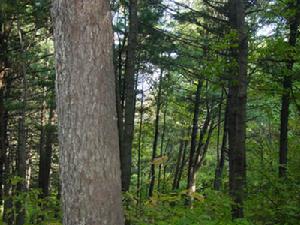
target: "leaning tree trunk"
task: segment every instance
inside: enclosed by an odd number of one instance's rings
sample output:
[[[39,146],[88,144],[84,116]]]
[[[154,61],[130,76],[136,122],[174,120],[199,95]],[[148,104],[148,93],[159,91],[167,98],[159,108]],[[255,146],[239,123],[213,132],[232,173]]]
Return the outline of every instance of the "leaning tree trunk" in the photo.
[[[229,0],[229,20],[232,30],[236,32],[238,38],[232,42],[238,47],[231,49],[232,63],[232,77],[229,83],[228,119],[229,149],[229,185],[230,193],[234,202],[232,206],[232,218],[241,218],[244,216],[243,211],[243,202],[245,193],[246,173],[246,159],[245,148],[246,126],[246,113],[247,91],[247,69],[248,47],[248,42],[245,18],[245,0]],[[236,62],[238,66],[235,66]]]
[[[287,160],[288,152],[288,130],[289,108],[291,96],[292,84],[292,77],[293,68],[295,60],[294,60],[293,56],[291,56],[287,65],[288,73],[290,74],[285,75],[283,81],[283,92],[281,102],[281,112],[280,121],[281,119],[280,128],[280,138],[279,161],[279,177],[286,177],[287,166],[288,158]],[[297,0],[295,7],[296,11],[295,16],[291,19],[290,24],[290,30],[289,45],[294,48],[297,43],[297,36],[300,19],[300,0]]]
[[[57,105],[59,125],[60,165],[61,187],[63,215],[63,225],[70,225],[81,224],[88,225],[124,225],[121,203],[121,186],[118,137],[115,97],[115,84],[113,66],[113,37],[111,15],[109,1],[103,0],[90,0],[80,1],[56,0],[54,7],[55,30],[54,35],[55,39],[57,82]]]
[[[135,68],[136,56],[138,24],[137,11],[137,0],[129,0],[129,26],[128,45],[126,62],[125,73],[125,107],[124,111],[125,115],[124,122],[124,130],[123,135],[120,152],[121,165],[122,179],[122,191],[128,191],[129,189],[131,177],[132,146],[133,139],[134,133],[134,126],[135,104]]]

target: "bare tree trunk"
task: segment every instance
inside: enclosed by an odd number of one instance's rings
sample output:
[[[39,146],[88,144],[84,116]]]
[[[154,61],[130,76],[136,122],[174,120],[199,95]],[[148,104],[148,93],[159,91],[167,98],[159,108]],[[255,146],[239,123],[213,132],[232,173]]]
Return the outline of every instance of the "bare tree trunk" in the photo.
[[[289,109],[292,87],[292,79],[291,74],[284,75],[283,84],[283,92],[281,102],[281,112],[280,121],[281,119],[280,128],[280,139],[279,160],[279,177],[286,177],[287,166],[288,158],[288,129]],[[291,47],[295,47],[297,42],[297,36],[300,19],[300,0],[296,0],[298,1],[291,7],[296,9],[296,15],[291,19],[290,24],[290,31],[289,44]],[[287,68],[290,73],[292,73],[295,60],[292,55],[287,65]]]
[[[1,140],[5,141],[1,143],[1,147],[3,151],[4,168],[3,179],[3,186],[4,184],[3,194],[5,198],[2,217],[4,222],[8,224],[13,224],[14,218],[14,212],[11,210],[13,206],[12,203],[12,187],[9,178],[11,174],[11,153],[9,147],[8,139],[7,128],[9,117],[8,111],[6,110],[5,109],[4,117],[1,118],[1,132],[3,132],[1,135],[3,139]],[[11,83],[10,79],[6,79],[5,84],[5,88],[4,97],[6,100],[9,96],[10,89],[11,87]]]
[[[161,101],[162,89],[163,70],[161,68],[161,72],[160,76],[159,81],[158,93],[156,101],[156,114],[154,126],[154,137],[152,149],[152,161],[156,158],[157,152],[157,148],[159,133],[159,117],[161,105]],[[153,195],[154,188],[155,184],[155,165],[153,162],[151,165],[150,178],[149,193],[149,197],[152,197]]]
[[[143,124],[144,106],[144,93],[142,88],[141,97],[140,115],[139,127],[138,144],[138,159],[137,166],[138,164],[137,173],[137,191],[138,207],[140,207],[141,201],[141,156],[142,140]]]
[[[232,41],[238,46],[235,48],[231,48],[232,64],[238,63],[239,64],[232,69],[232,77],[229,83],[228,119],[229,149],[229,179],[230,193],[233,199],[234,203],[232,206],[232,218],[241,218],[244,216],[243,209],[243,202],[245,194],[246,172],[245,138],[246,136],[246,113],[247,91],[247,71],[248,49],[248,45],[247,30],[245,20],[245,0],[229,0],[229,20],[231,27],[237,34],[237,40]]]
[[[137,0],[129,0],[129,25],[128,46],[126,62],[125,73],[125,112],[124,129],[121,148],[120,155],[121,161],[122,183],[122,191],[128,191],[130,186],[131,172],[132,150],[132,144],[134,133],[134,126],[135,104],[135,69],[136,57],[137,39],[138,29],[137,6]]]
[[[179,146],[179,150],[178,154],[177,159],[175,170],[173,182],[172,187],[173,191],[174,190],[178,189],[179,185],[179,176],[182,160],[184,152],[184,140],[180,140]]]
[[[160,156],[162,157],[164,153],[163,147],[164,147],[165,136],[166,128],[166,114],[167,106],[164,107],[166,107],[164,111],[163,118],[163,129],[161,137],[160,150]],[[161,179],[162,169],[163,165],[161,164],[159,164],[158,178],[157,189],[159,193],[160,191],[161,183]]]
[[[14,218],[14,211],[10,209],[14,208],[13,207],[12,196],[12,186],[10,182],[9,181],[9,175],[10,175],[12,171],[11,166],[11,152],[7,151],[5,162],[5,174],[4,179],[5,177],[4,191],[4,195],[6,198],[4,202],[3,215],[3,222],[5,222],[7,224],[13,224]]]
[[[6,76],[5,71],[1,71],[3,72],[0,72],[0,205],[2,205],[3,201],[3,188],[2,188],[5,182],[5,161],[8,148],[7,125],[8,123],[8,112],[4,104],[4,102],[7,97],[7,92],[6,87],[7,89],[6,80]],[[0,70],[6,70],[1,65],[1,60],[0,63]]]
[[[220,190],[222,184],[223,168],[224,170],[225,161],[225,157],[227,144],[228,134],[228,124],[227,113],[228,115],[227,105],[226,107],[224,119],[223,137],[222,140],[220,155],[220,158],[218,162],[217,163],[217,167],[215,172],[214,189],[216,190]]]
[[[124,224],[123,214],[122,210],[119,147],[116,111],[115,80],[113,66],[113,36],[111,15],[109,1],[99,0],[73,1],[65,0],[57,0],[54,5],[55,31],[56,68],[57,72],[57,104],[59,124],[60,165],[63,217],[63,225],[83,224],[88,225],[120,225]]]
[[[124,129],[124,124],[123,117],[124,109],[123,104],[124,100],[123,85],[124,87],[123,70],[123,57],[122,57],[125,46],[125,43],[127,39],[125,34],[123,40],[119,44],[118,53],[118,57],[116,65],[115,64],[116,70],[115,76],[116,82],[116,106],[118,121],[118,126],[120,153],[121,155],[121,149],[123,141],[122,141]]]
[[[3,188],[2,188],[5,182],[5,174],[4,176],[5,170],[5,161],[8,148],[7,130],[8,114],[7,110],[5,109],[4,102],[4,89],[5,88],[1,87],[0,92],[0,155],[1,153],[0,158],[0,205],[2,205],[3,201]]]
[[[184,168],[187,163],[187,159],[186,155],[187,155],[186,153],[188,148],[189,140],[185,140],[184,143],[184,147],[182,156],[181,167],[180,165],[178,176],[176,185],[176,189],[179,189],[180,183],[184,169]],[[190,129],[188,132],[188,136],[190,133]]]
[[[196,98],[194,104],[194,112],[192,129],[191,136],[191,144],[189,157],[188,170],[188,179],[187,184],[188,194],[190,195],[195,192],[195,175],[194,160],[196,149],[197,142],[198,124],[199,117],[200,111],[200,96],[203,82],[200,80],[198,80],[197,89],[195,94]],[[191,202],[188,203],[191,204]]]
[[[0,53],[1,51],[0,58],[0,205],[4,204],[3,203],[3,195],[5,195],[5,187],[7,176],[6,166],[6,162],[8,151],[8,136],[7,132],[8,118],[8,111],[4,104],[8,97],[9,92],[10,88],[10,82],[8,78],[8,69],[9,65],[8,52],[8,37],[10,33],[11,25],[10,27],[10,22],[4,21],[7,17],[3,11],[1,16],[0,14]]]
[[[54,107],[50,105],[48,122],[46,127],[41,129],[45,129],[44,133],[45,131],[44,137],[45,141],[41,142],[43,144],[40,149],[39,173],[39,180],[38,178],[39,187],[42,191],[41,196],[43,198],[47,197],[49,194],[50,174],[51,167],[52,147],[54,136],[52,125],[52,122],[54,114]]]
[[[17,175],[22,179],[17,185],[17,195],[23,195],[26,190],[26,162],[27,158],[26,139],[26,131],[25,122],[26,116],[27,94],[27,74],[25,66],[25,62],[21,62],[21,71],[20,71],[22,86],[21,103],[21,107],[19,115],[18,126],[18,133],[17,156]],[[16,205],[17,216],[16,219],[16,225],[23,225],[25,222],[25,198],[20,198]],[[18,23],[18,26],[19,39],[21,47],[21,53],[24,54],[24,48],[23,35]]]

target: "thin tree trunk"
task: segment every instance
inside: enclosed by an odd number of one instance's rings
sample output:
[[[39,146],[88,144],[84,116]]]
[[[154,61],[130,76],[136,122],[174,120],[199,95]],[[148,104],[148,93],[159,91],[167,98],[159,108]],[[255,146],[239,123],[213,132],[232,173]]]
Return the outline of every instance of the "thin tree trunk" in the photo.
[[[184,147],[184,140],[180,140],[179,146],[179,150],[177,159],[175,171],[174,176],[172,187],[173,191],[174,190],[178,189],[179,183],[179,174],[181,166],[183,155],[184,151],[183,153]]]
[[[39,173],[39,181],[38,179],[39,187],[42,192],[40,197],[43,198],[47,197],[49,194],[50,174],[51,167],[52,147],[54,136],[52,125],[52,122],[54,114],[54,110],[53,106],[50,106],[49,112],[49,116],[47,126],[45,127],[44,136],[45,141],[41,143],[43,144],[40,149]]]
[[[229,0],[229,20],[231,27],[237,34],[237,40],[233,40],[237,47],[231,49],[232,60],[232,64],[238,63],[238,66],[232,69],[232,77],[229,83],[228,119],[229,149],[229,183],[230,193],[234,202],[232,206],[232,218],[241,218],[244,216],[243,209],[243,203],[245,194],[246,174],[246,159],[245,148],[246,126],[246,113],[247,91],[247,71],[248,49],[248,44],[247,31],[245,19],[245,0]]]
[[[194,111],[193,122],[191,136],[191,144],[189,157],[188,170],[188,176],[187,185],[188,195],[192,195],[192,193],[194,193],[196,189],[195,180],[195,170],[194,159],[196,151],[197,138],[198,130],[198,123],[200,111],[200,98],[202,86],[203,82],[200,80],[198,80],[197,89],[195,94]],[[188,202],[189,206],[192,202]]]
[[[220,154],[220,158],[218,162],[217,163],[217,167],[215,172],[214,189],[216,190],[220,190],[222,184],[223,168],[224,170],[225,160],[225,156],[227,144],[228,134],[228,124],[227,113],[228,115],[227,105],[226,107],[224,119],[224,122],[223,135],[221,147]]]
[[[127,38],[126,35],[126,31],[122,41],[122,42],[119,43],[118,56],[116,72],[116,107],[118,119],[119,142],[120,149],[121,149],[123,141],[122,141],[124,129],[124,120],[123,122],[124,116],[124,105],[125,101],[124,96],[124,86],[123,63],[123,51],[124,51]]]
[[[100,0],[74,1],[64,0],[57,0],[54,4],[55,30],[54,34],[56,55],[57,87],[57,103],[59,126],[60,162],[60,169],[62,197],[63,225],[96,225],[100,224],[107,225],[123,225],[124,221],[122,209],[120,160],[119,155],[119,144],[116,114],[115,82],[113,64],[113,37],[110,5],[108,1]]]
[[[123,135],[121,148],[120,153],[121,162],[122,182],[122,191],[128,191],[130,186],[131,174],[132,149],[132,145],[134,133],[134,126],[135,104],[135,71],[136,57],[137,39],[138,29],[137,6],[137,0],[129,0],[129,25],[128,46],[126,62],[125,73],[125,114],[124,131]]]
[[[221,92],[220,104],[219,102],[218,112],[218,116],[217,133],[217,139],[216,154],[217,162],[219,162],[220,158],[219,145],[220,141],[220,137],[221,123],[222,108],[223,100],[223,93],[224,95],[223,86]]]
[[[162,81],[163,71],[161,68],[161,73],[159,79],[159,83],[157,99],[156,106],[156,114],[154,126],[154,137],[152,149],[152,163],[155,158],[156,158],[157,152],[157,148],[159,133],[159,117],[161,105],[162,86]],[[153,162],[151,165],[150,178],[149,193],[149,197],[152,197],[153,195],[154,188],[155,184],[155,165]]]
[[[166,114],[167,106],[164,107],[166,107],[164,111],[163,120],[163,129],[161,137],[160,155],[162,158],[164,153],[163,149],[165,137],[166,125]],[[159,164],[158,178],[157,189],[159,193],[160,191],[161,181],[162,165],[163,164]]]
[[[182,159],[181,164],[179,171],[176,185],[176,189],[179,189],[180,185],[180,183],[184,169],[185,166],[187,162],[186,155],[187,150],[188,148],[189,140],[185,140],[184,143],[184,147]],[[190,133],[190,129],[188,132],[188,136]]]
[[[142,88],[141,97],[140,116],[139,127],[138,144],[138,159],[137,166],[138,164],[137,173],[137,191],[138,207],[139,209],[141,202],[141,150],[142,140],[143,124],[144,106],[144,99],[143,86]]]
[[[287,65],[287,68],[290,74],[284,76],[283,83],[283,92],[281,102],[281,110],[280,121],[281,119],[280,128],[280,139],[279,160],[279,177],[286,177],[288,157],[288,131],[289,109],[290,101],[291,97],[292,83],[292,73],[295,60],[292,55]],[[290,31],[289,44],[291,47],[295,47],[297,42],[297,36],[299,24],[300,16],[300,0],[297,0],[294,6],[291,7],[296,9],[296,15],[291,19],[290,24]]]

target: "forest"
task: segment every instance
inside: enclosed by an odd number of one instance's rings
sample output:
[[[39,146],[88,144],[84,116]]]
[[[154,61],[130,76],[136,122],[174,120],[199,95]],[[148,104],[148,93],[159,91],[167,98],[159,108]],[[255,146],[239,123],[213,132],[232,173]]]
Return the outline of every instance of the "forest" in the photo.
[[[300,225],[300,37],[300,0],[0,0],[0,224],[7,225],[233,225]]]

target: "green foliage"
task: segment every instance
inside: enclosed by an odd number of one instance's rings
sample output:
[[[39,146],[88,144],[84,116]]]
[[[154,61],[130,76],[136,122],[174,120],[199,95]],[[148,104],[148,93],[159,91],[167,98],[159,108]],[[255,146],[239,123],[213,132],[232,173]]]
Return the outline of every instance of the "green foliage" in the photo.
[[[8,200],[12,202],[12,208],[9,208],[7,211],[8,214],[16,215],[17,212],[16,209],[18,203],[23,203],[25,209],[26,219],[24,225],[55,225],[53,224],[59,225],[61,220],[60,201],[57,197],[57,194],[53,193],[45,198],[41,198],[41,191],[38,189],[30,189],[29,191],[18,193],[20,192],[16,192],[14,196],[6,196],[4,200]],[[25,180],[17,176],[13,176],[9,181],[13,189],[19,184]],[[0,224],[6,225],[5,223],[0,220]]]
[[[161,225],[203,225],[201,224],[210,225],[249,225],[253,224],[246,219],[231,221],[231,216],[230,212],[231,208],[231,202],[229,197],[222,193],[211,190],[206,190],[202,197],[204,197],[194,201],[192,209],[185,205],[185,193],[183,192],[155,196],[148,201],[144,202],[140,209],[135,205],[127,209],[126,213],[132,225],[146,225],[150,224]]]

